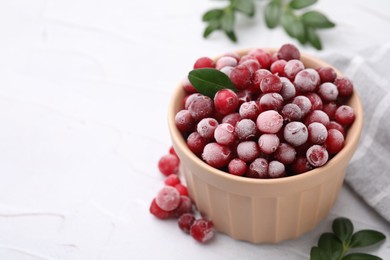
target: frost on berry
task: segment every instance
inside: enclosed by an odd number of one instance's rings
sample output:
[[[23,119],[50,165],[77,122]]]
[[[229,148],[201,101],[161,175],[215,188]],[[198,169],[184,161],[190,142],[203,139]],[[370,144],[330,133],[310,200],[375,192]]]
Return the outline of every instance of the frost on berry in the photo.
[[[246,177],[253,178],[260,178],[265,179],[263,178],[268,178],[268,163],[266,159],[262,158],[256,158],[249,166],[249,168],[246,174]]]
[[[236,159],[231,160],[228,165],[228,169],[229,173],[238,176],[242,176],[246,173],[248,168],[246,162],[238,158],[234,158]]]
[[[280,91],[282,88],[282,83],[279,77],[275,75],[271,74],[263,78],[260,84],[260,88],[263,93],[280,92]]]
[[[215,95],[214,100],[214,106],[215,108],[220,114],[225,115],[235,112],[235,111],[238,107],[239,103],[238,98],[236,93],[229,89],[223,89],[218,91]]]
[[[285,166],[283,163],[273,160],[275,161],[271,161],[268,166],[268,176],[271,178],[278,178],[285,177]]]
[[[235,112],[236,113],[232,113],[227,115],[222,118],[222,123],[227,123],[233,126],[236,126],[237,122],[240,120],[240,116],[239,113]]]
[[[248,102],[242,103],[239,109],[239,112],[240,118],[245,119],[247,119],[256,120],[256,119],[260,112],[260,110],[256,102],[254,101],[250,101]]]
[[[343,126],[335,121],[330,121],[327,127],[328,130],[332,129],[336,129],[336,130],[340,131],[340,134],[341,132],[344,137],[345,135],[345,130]]]
[[[253,73],[259,69],[260,69],[260,65],[256,59],[250,59],[248,60],[247,60],[241,63],[242,60],[240,60],[240,64],[246,66],[250,71],[253,76]]]
[[[355,114],[353,108],[347,105],[343,105],[339,107],[338,107],[335,113],[335,121],[342,125],[349,125],[353,123],[355,119]]]
[[[165,185],[169,186],[173,186],[174,187],[176,185],[181,183],[181,181],[177,174],[172,174],[168,176],[164,181]]]
[[[274,62],[271,65],[270,69],[272,73],[279,76],[279,77],[284,76],[284,68],[287,62],[284,60],[278,60]]]
[[[179,206],[180,202],[180,193],[174,187],[168,186],[164,186],[158,193],[156,197],[156,203],[162,210],[167,211],[171,211],[175,209]]]
[[[209,117],[213,114],[214,110],[214,104],[212,100],[208,97],[203,95],[195,97],[188,106],[188,109],[195,121],[199,121],[204,118]]]
[[[229,163],[231,155],[231,150],[226,146],[224,146],[214,142],[210,143],[208,143],[204,148],[202,155],[203,160],[211,166],[216,168],[220,168],[225,166]]]
[[[308,161],[312,166],[317,167],[323,166],[328,160],[329,155],[325,147],[318,145],[313,145],[308,149],[306,153],[306,157]]]
[[[308,125],[309,139],[313,144],[321,144],[325,142],[328,136],[328,131],[326,127],[322,124],[317,122],[314,122]]]
[[[174,216],[174,212],[172,211],[166,211],[162,209],[157,205],[156,200],[157,199],[153,199],[149,208],[150,213],[156,217],[160,219],[164,219],[173,218]]]
[[[174,187],[179,193],[181,195],[186,196],[190,195],[188,193],[187,187],[180,183],[178,185],[177,183]]]
[[[180,198],[180,202],[178,207],[174,210],[173,209],[172,215],[177,218],[183,215],[183,214],[190,213],[192,214],[193,212],[192,202],[190,198],[186,195],[181,195]]]
[[[282,83],[282,88],[280,92],[281,95],[284,100],[289,100],[294,97],[295,97],[296,93],[296,91],[295,87],[291,81],[287,78],[285,77],[281,77],[280,79]]]
[[[313,92],[310,92],[305,95],[310,101],[312,105],[311,108],[311,110],[322,110],[323,108],[323,103],[321,97],[317,94]]]
[[[245,142],[240,142],[237,147],[237,154],[240,159],[246,162],[250,162],[252,161],[259,156],[260,151],[259,150],[257,143],[253,141],[243,141]]]
[[[237,124],[235,128],[235,133],[239,140],[247,140],[252,138],[256,136],[257,130],[255,122],[249,119],[241,119]]]
[[[295,121],[288,123],[285,127],[283,133],[284,139],[290,144],[294,146],[299,146],[303,144],[307,141],[308,137],[308,131],[306,127],[303,123],[296,121]]]
[[[207,143],[205,139],[197,132],[194,132],[190,134],[187,139],[187,145],[190,150],[195,154],[198,156],[200,156],[201,155],[206,144]]]
[[[221,69],[219,70],[222,72],[230,78],[230,74],[234,67],[228,66],[226,66]]]
[[[316,69],[320,77],[321,83],[328,82],[334,82],[334,79],[335,81],[337,75],[334,69],[330,67],[321,67]]]
[[[334,102],[331,102],[324,104],[322,110],[327,114],[330,119],[330,120],[334,120],[335,116],[335,113],[338,107],[338,105]]]
[[[193,101],[197,98],[200,97],[204,96],[203,95],[199,93],[195,93],[191,94],[185,97],[184,102],[184,108],[188,110],[189,106],[192,102]]]
[[[297,105],[301,110],[303,114],[303,116],[308,114],[311,110],[312,106],[312,104],[309,98],[305,96],[299,95],[301,96],[297,96],[293,99],[292,103]]]
[[[294,174],[300,174],[309,171],[313,169],[313,167],[308,161],[306,157],[307,156],[300,156],[293,162],[292,166],[292,170]]]
[[[282,96],[278,93],[267,93],[263,95],[262,95],[259,101],[260,106],[262,111],[269,110],[278,110],[283,104],[283,100]]]
[[[235,132],[234,133],[235,129],[232,125],[225,123],[221,123],[223,124],[218,125],[214,132],[214,137],[217,143],[218,143],[222,145],[229,145],[233,143],[236,139]]]
[[[233,68],[230,74],[230,78],[232,82],[236,87],[237,89],[242,90],[248,88],[252,83],[251,79],[252,75],[252,73],[249,68],[244,65],[241,64]]]
[[[308,68],[297,73],[295,77],[294,82],[295,85],[297,90],[301,92],[307,92],[314,91],[319,84],[320,83],[320,79],[318,73],[314,69]]]
[[[343,77],[339,77],[335,79],[334,84],[336,85],[339,92],[339,95],[342,97],[348,97],[352,95],[353,91],[353,85],[351,81],[347,78]]]
[[[238,63],[236,59],[232,57],[226,56],[222,56],[224,57],[219,58],[216,62],[215,68],[219,70],[220,70],[225,67],[229,66],[231,67],[235,67]]]
[[[324,112],[321,110],[314,110],[307,116],[305,120],[305,124],[308,125],[314,122],[318,122],[326,126],[328,125],[330,120],[328,115]]]
[[[258,69],[253,75],[253,84],[259,89],[260,89],[260,85],[263,79],[268,76],[273,74],[268,70],[264,69]]]
[[[188,78],[189,77],[185,77],[182,81],[182,86],[186,93],[190,94],[195,93],[199,92],[195,89],[195,88],[190,82]]]
[[[318,93],[323,100],[326,101],[330,102],[331,101],[336,101],[339,94],[337,87],[333,83],[327,82],[325,83],[324,83],[319,86]]]
[[[271,55],[268,51],[261,49],[253,49],[255,50],[251,50],[248,54],[255,57],[259,63],[261,67],[261,68],[266,69],[270,68],[271,62],[272,64],[272,59]]]
[[[301,111],[300,107],[295,104],[291,103],[288,103],[282,108],[281,113],[285,121],[288,122],[301,120],[303,116],[302,109]]]
[[[266,154],[270,154],[275,152],[278,147],[280,143],[280,141],[277,135],[275,134],[264,134],[262,135],[261,135],[258,141],[259,146],[261,151]]]
[[[292,44],[285,44],[281,46],[277,53],[277,58],[280,59],[288,61],[294,59],[300,60],[300,52],[297,47]]]
[[[186,233],[190,233],[190,229],[193,224],[195,220],[195,216],[193,214],[189,213],[184,213],[186,214],[181,215],[179,219],[178,220],[178,225],[180,229]]]
[[[197,131],[201,137],[202,136],[204,139],[208,140],[212,139],[214,136],[215,129],[217,128],[218,124],[217,120],[213,118],[204,118],[198,123],[197,127]]]
[[[299,60],[290,60],[285,64],[284,71],[284,75],[288,78],[292,80],[296,77],[297,74],[305,68],[304,64]]]
[[[195,121],[188,110],[180,110],[175,116],[175,123],[178,130],[184,133],[192,131],[195,125]]]
[[[260,113],[256,121],[257,128],[262,132],[265,133],[276,133],[282,128],[283,124],[283,118],[277,111],[271,110],[270,110]]]
[[[196,240],[201,243],[204,243],[210,240],[214,235],[214,229],[213,224],[211,221],[204,219],[196,219],[191,226],[190,231],[191,236]]]
[[[335,154],[339,152],[344,146],[344,136],[339,130],[335,129],[329,129],[328,132],[328,137],[325,143],[326,148],[330,154]]]
[[[290,145],[286,143],[280,143],[280,144],[274,154],[275,159],[286,165],[290,164],[295,160],[296,156],[296,151],[293,146]]]
[[[167,154],[163,156],[162,156],[159,161],[158,163],[158,167],[161,173],[166,176],[173,174],[177,174],[178,173],[179,165],[180,162],[177,156],[171,154]]]

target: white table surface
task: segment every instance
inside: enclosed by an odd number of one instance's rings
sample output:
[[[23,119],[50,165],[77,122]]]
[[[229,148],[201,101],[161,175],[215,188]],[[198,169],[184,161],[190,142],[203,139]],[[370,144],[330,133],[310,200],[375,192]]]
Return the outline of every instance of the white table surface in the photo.
[[[311,246],[315,245],[320,234],[331,229],[331,222],[335,217],[344,216],[352,219],[357,229],[370,228],[382,230],[389,239],[379,247],[369,247],[368,251],[390,260],[390,226],[345,185],[331,213],[317,228],[298,239],[275,245],[255,245],[235,240],[219,233],[209,245],[200,245],[176,227],[176,221],[161,221],[150,215],[148,209],[151,201],[163,184],[163,178],[156,166],[159,157],[167,152],[170,142],[167,126],[167,105],[174,88],[190,69],[195,59],[200,56],[212,56],[240,48],[268,46],[279,46],[290,40],[281,29],[267,30],[259,14],[256,20],[238,19],[238,44],[229,43],[221,33],[215,33],[206,41],[201,36],[204,26],[200,19],[202,13],[222,2],[206,0],[127,1],[123,0],[17,0],[0,2],[0,259],[283,259],[308,259]],[[384,44],[390,40],[390,5],[388,1],[321,0],[316,6],[337,23],[336,29],[321,31],[325,51],[355,52],[375,44]],[[316,51],[308,46],[299,48],[316,55]]]

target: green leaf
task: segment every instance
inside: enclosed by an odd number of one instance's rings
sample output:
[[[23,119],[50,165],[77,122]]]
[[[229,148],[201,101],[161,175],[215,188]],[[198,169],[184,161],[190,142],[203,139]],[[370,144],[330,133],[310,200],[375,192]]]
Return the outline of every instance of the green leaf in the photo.
[[[318,28],[331,28],[335,26],[335,24],[329,20],[326,16],[321,13],[317,11],[311,11],[307,12],[302,15],[302,19],[303,23],[311,27]]]
[[[220,71],[216,69],[206,68],[202,68],[200,69],[196,69],[189,72],[188,78],[192,85],[202,94],[211,97],[209,98],[214,98],[215,94],[220,90],[226,88],[236,91],[235,87],[227,75]]]
[[[341,243],[337,237],[332,233],[325,233],[321,235],[319,239],[318,246],[319,247],[324,250],[329,257],[329,260],[333,260],[333,259],[337,260],[341,256],[343,249],[343,247]]]
[[[279,24],[281,15],[282,14],[281,1],[274,0],[274,1],[269,2],[265,8],[264,13],[265,11],[265,18],[266,24],[268,27],[269,28],[274,28]]]
[[[319,37],[314,29],[315,28],[308,27],[307,30],[307,37],[309,42],[312,46],[318,50],[320,50],[322,49],[322,45],[321,41]]]
[[[281,18],[281,22],[284,29],[290,37],[297,38],[301,43],[305,43],[306,41],[306,36],[304,24],[300,21],[297,16],[294,15],[291,11],[287,10],[283,13],[283,14]]]
[[[231,41],[236,42],[237,42],[237,38],[235,33],[234,31],[230,31],[230,32],[225,31],[225,33]]]
[[[386,239],[386,237],[383,233],[373,230],[361,230],[352,235],[350,246],[352,248],[369,246],[377,243],[385,239]]]
[[[203,35],[204,38],[207,38],[210,34],[216,30],[220,29],[220,21],[218,20],[212,20],[214,21],[210,21],[208,25],[205,29]]]
[[[202,20],[206,22],[207,21],[217,20],[220,19],[220,18],[223,14],[223,10],[221,9],[213,9],[208,11],[203,15]]]
[[[310,253],[310,260],[329,260],[329,257],[323,249],[318,247],[312,247]]]
[[[301,9],[309,6],[312,5],[318,1],[316,0],[292,0],[289,4],[290,7],[294,9]]]
[[[339,238],[341,242],[345,245],[349,244],[353,231],[353,225],[351,221],[349,219],[341,217],[342,218],[336,218],[333,222],[332,227],[333,231],[338,238]]]
[[[255,12],[255,8],[254,1],[252,0],[233,0],[233,2],[232,7],[236,10],[241,12],[249,16],[250,17],[254,16]]]
[[[221,16],[221,27],[225,32],[229,32],[233,31],[234,23],[234,13],[231,11],[225,11],[223,14],[222,18]]]
[[[374,255],[363,253],[352,253],[343,257],[342,260],[381,260],[383,259]]]

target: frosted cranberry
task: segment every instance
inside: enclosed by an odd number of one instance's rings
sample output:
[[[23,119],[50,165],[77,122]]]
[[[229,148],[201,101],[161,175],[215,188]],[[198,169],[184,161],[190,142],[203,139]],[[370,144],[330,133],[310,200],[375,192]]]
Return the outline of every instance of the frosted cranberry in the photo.
[[[180,179],[177,174],[172,174],[168,176],[164,181],[165,185],[174,187],[176,185],[181,183]]]
[[[243,64],[244,62],[251,61],[256,61],[258,64],[258,62],[255,56],[247,54],[245,55],[244,55],[240,58],[239,65]]]
[[[177,129],[183,133],[189,132],[193,130],[195,125],[195,121],[191,114],[188,110],[180,110],[175,116],[175,122]]]
[[[246,60],[245,62],[239,63],[244,66],[245,66],[249,69],[253,76],[253,73],[259,69],[260,69],[260,65],[256,59],[252,60]]]
[[[278,93],[267,93],[263,95],[262,95],[259,101],[260,107],[262,111],[269,110],[277,110],[282,107],[283,103],[283,99],[282,96]]]
[[[226,56],[224,56],[222,57],[216,61],[215,68],[219,70],[227,66],[234,67],[238,64],[237,60],[235,58]]]
[[[278,60],[274,62],[271,65],[270,69],[272,73],[277,75],[280,76],[284,76],[284,68],[287,62],[284,60]]]
[[[299,146],[303,144],[307,141],[308,137],[308,131],[306,127],[303,123],[295,121],[294,121],[287,124],[284,129],[283,132],[284,139],[290,144],[294,146]]]
[[[213,139],[215,130],[217,128],[218,124],[217,120],[213,118],[203,118],[197,125],[197,131],[204,139],[208,140]]]
[[[237,147],[237,154],[240,159],[246,162],[251,162],[259,156],[260,152],[260,151],[256,142],[252,141],[246,141],[239,143]]]
[[[207,57],[200,57],[202,58],[197,59],[193,67],[194,69],[205,68],[213,68],[215,67],[215,63],[214,62],[211,58]]]
[[[336,78],[337,75],[334,69],[330,67],[319,67],[321,68],[317,68],[316,70],[318,73],[320,77],[321,83],[328,82],[333,82]]]
[[[268,174],[270,178],[279,178],[284,177],[286,176],[285,169],[285,165],[282,163],[278,161],[271,161],[268,166]]]
[[[188,192],[187,187],[180,183],[178,185],[177,183],[174,187],[179,193],[180,195],[184,196],[188,196]]]
[[[268,76],[273,74],[268,70],[264,69],[258,69],[253,75],[253,83],[256,87],[260,89],[260,85],[263,79]]]
[[[254,100],[254,93],[248,89],[246,89],[244,90],[238,91],[237,94],[239,102],[240,106],[241,105],[246,102],[248,102]]]
[[[243,176],[246,172],[248,168],[246,162],[238,158],[234,158],[236,159],[231,160],[228,165],[228,169],[229,173],[238,176]]]
[[[329,129],[328,132],[328,137],[325,143],[325,145],[327,149],[330,154],[335,154],[339,152],[344,146],[344,135],[339,131],[335,129]]]
[[[336,110],[335,115],[335,120],[342,125],[348,125],[352,124],[355,119],[355,115],[354,111],[352,107],[346,105],[342,105]]]
[[[288,100],[296,96],[296,91],[295,87],[291,81],[287,78],[283,77],[280,77],[280,79],[282,83],[282,88],[280,92],[280,93],[284,100]]]
[[[278,59],[282,59],[288,61],[294,59],[300,59],[300,52],[297,47],[292,44],[285,44],[278,50],[277,55]]]
[[[256,119],[260,112],[260,110],[256,102],[254,101],[250,101],[242,104],[241,105],[239,109],[239,114],[242,119],[247,119],[256,120]]]
[[[240,56],[238,53],[234,52],[230,52],[226,53],[222,56],[227,57],[231,57],[235,58],[237,62],[239,62],[241,57]]]
[[[251,51],[247,54],[249,54],[255,57],[259,63],[261,67],[262,68],[266,69],[270,68],[271,62],[272,64],[272,59],[271,55],[268,51],[261,49],[256,49]]]
[[[331,120],[333,120],[335,117],[335,113],[338,107],[338,105],[334,102],[330,102],[325,104],[324,103],[322,110],[328,115]]]
[[[221,144],[222,145],[229,145],[233,143],[236,139],[235,133],[235,129],[232,125],[225,123],[221,123],[223,124],[218,125],[214,132],[214,137],[217,143]]]
[[[194,221],[195,222],[191,225],[190,232],[191,236],[196,240],[201,243],[204,243],[210,240],[214,235],[214,231],[213,224],[211,221],[203,219],[199,219]]]
[[[310,99],[305,96],[304,96],[300,95],[302,96],[297,96],[293,99],[292,103],[297,105],[301,110],[303,114],[303,116],[307,115],[311,110],[312,106]]]
[[[264,134],[262,135],[261,135],[258,141],[259,147],[261,151],[265,154],[270,154],[275,152],[278,147],[280,143],[280,141],[277,135],[273,134]]]
[[[221,73],[222,72],[230,78],[230,74],[234,67],[228,66],[226,66],[220,69]]]
[[[296,156],[296,150],[290,145],[286,143],[280,143],[280,144],[274,154],[275,159],[286,165],[290,164],[295,160]]]
[[[339,93],[336,86],[333,83],[327,82],[325,83],[324,83],[319,86],[318,93],[323,100],[328,102],[337,100]]]
[[[305,68],[304,64],[299,60],[290,60],[285,64],[284,71],[284,75],[291,80],[294,79],[297,74]]]
[[[293,162],[292,166],[292,170],[294,174],[300,174],[309,171],[313,169],[313,167],[308,161],[306,157],[307,156],[300,156]]]
[[[186,213],[182,215],[181,215],[179,219],[178,220],[178,225],[180,229],[186,233],[190,233],[190,229],[194,222],[196,220],[194,215],[190,213]]]
[[[320,79],[318,73],[314,69],[308,68],[303,70],[296,74],[294,81],[294,84],[297,90],[301,92],[307,92],[314,91],[319,84],[320,83]]]
[[[153,199],[150,206],[149,210],[151,214],[160,219],[164,219],[173,218],[174,216],[174,212],[172,211],[166,211],[162,209],[157,205],[156,200],[157,199]]]
[[[242,90],[247,88],[252,84],[251,80],[252,74],[249,68],[244,65],[237,65],[239,66],[234,67],[231,72],[230,75],[230,79],[237,89]]]
[[[205,139],[197,132],[194,132],[190,134],[187,139],[187,145],[190,150],[195,154],[198,156],[200,156],[201,155],[206,144],[207,143]]]
[[[295,104],[291,103],[289,103],[282,107],[281,114],[283,116],[284,120],[289,122],[292,121],[296,121],[300,120],[303,116],[302,109],[301,111],[300,107]]]
[[[210,143],[208,143],[204,148],[202,155],[203,160],[205,160],[209,165],[214,167],[216,168],[220,168],[225,166],[229,163],[231,155],[231,150],[227,147],[214,142]]]
[[[173,217],[174,217],[178,218],[184,214],[189,213],[193,213],[192,203],[191,199],[187,196],[185,195],[181,195],[180,198],[180,203],[178,207],[173,211]]]
[[[334,84],[336,85],[339,92],[339,96],[344,97],[348,97],[352,95],[353,91],[353,83],[347,78],[343,77],[339,77],[335,79]]]
[[[223,123],[227,123],[233,126],[236,126],[237,123],[241,118],[239,114],[239,113],[235,112],[237,113],[232,113],[227,115],[223,117],[222,122]]]
[[[193,94],[191,93],[196,93],[198,92],[188,79],[188,77],[187,77],[183,79],[182,83],[183,89],[187,92],[185,93]]]
[[[250,164],[248,170],[246,174],[246,177],[253,178],[260,178],[265,179],[263,178],[268,178],[268,163],[266,159],[262,158],[257,158]]]
[[[175,209],[179,206],[180,202],[180,194],[174,187],[168,186],[164,186],[158,193],[156,197],[156,204],[163,210],[167,211],[171,211]]]
[[[318,122],[324,124],[322,125],[327,126],[328,125],[330,120],[328,115],[326,113],[321,110],[314,110],[307,116],[305,120],[305,124],[308,125],[314,122]]]
[[[344,127],[335,121],[330,121],[327,127],[328,130],[333,129],[335,129],[339,131],[344,135],[342,136],[345,136],[345,132]]]
[[[158,167],[161,173],[166,176],[173,174],[177,174],[178,173],[179,165],[180,162],[177,156],[170,154],[168,154],[161,157],[158,163]]]
[[[232,113],[237,109],[239,104],[237,94],[231,90],[229,89],[222,89],[217,92],[214,97],[214,106],[215,108],[220,114],[225,115],[231,113]]]
[[[318,145],[313,145],[308,149],[306,153],[306,157],[308,161],[312,166],[317,167],[323,166],[328,160],[329,155],[325,147]]]
[[[257,128],[262,132],[265,133],[276,133],[282,128],[283,124],[283,118],[277,111],[271,110],[270,110],[260,113],[256,121]]]
[[[280,92],[280,91],[282,88],[282,83],[279,77],[275,75],[271,74],[263,78],[263,79],[260,84],[260,88],[263,93]]]
[[[193,99],[191,103],[189,104],[188,109],[195,121],[198,121],[204,118],[209,117],[213,114],[214,110],[214,106],[213,102],[209,97],[201,95]]]
[[[323,104],[322,100],[320,96],[313,92],[310,92],[305,95],[310,101],[312,105],[311,108],[311,110],[322,110],[323,108]]]
[[[235,133],[237,136],[239,140],[246,140],[250,139],[256,135],[257,131],[256,125],[255,122],[249,119],[243,119],[239,121],[235,127]]]
[[[199,97],[203,97],[203,95],[199,93],[195,93],[191,94],[185,97],[184,102],[184,108],[188,110],[189,106],[192,102],[193,101],[197,98]]]
[[[328,134],[328,130],[327,129],[323,124],[316,122],[315,122],[308,125],[309,139],[313,144],[320,144],[324,143],[327,138]]]

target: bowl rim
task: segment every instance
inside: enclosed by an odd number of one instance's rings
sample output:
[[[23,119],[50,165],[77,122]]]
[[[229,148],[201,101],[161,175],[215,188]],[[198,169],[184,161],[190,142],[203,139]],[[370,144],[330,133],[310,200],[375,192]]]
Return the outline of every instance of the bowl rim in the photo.
[[[178,84],[171,97],[168,109],[168,125],[171,136],[171,138],[175,138],[180,150],[184,152],[186,156],[204,170],[218,177],[237,182],[252,184],[267,184],[271,185],[276,184],[283,184],[297,182],[311,178],[321,174],[331,168],[345,157],[348,152],[354,148],[359,141],[363,126],[363,110],[361,101],[355,87],[353,93],[348,102],[354,101],[355,120],[348,131],[345,140],[345,144],[342,150],[337,153],[332,159],[328,161],[325,165],[300,174],[286,177],[278,178],[259,179],[233,175],[209,165],[193,153],[188,147],[181,133],[176,127],[174,118],[177,105],[177,98],[185,94],[181,84]],[[330,67],[334,69],[338,76],[344,76],[338,69],[326,62],[309,54],[301,52],[300,60],[305,64],[305,68],[312,68],[310,67],[306,67],[306,62],[316,63],[319,67]],[[258,48],[247,48],[235,51],[237,53],[241,56],[252,50]],[[264,50],[268,50],[271,54],[277,51],[277,48],[261,48]],[[213,59],[215,60],[222,56],[221,54]]]

